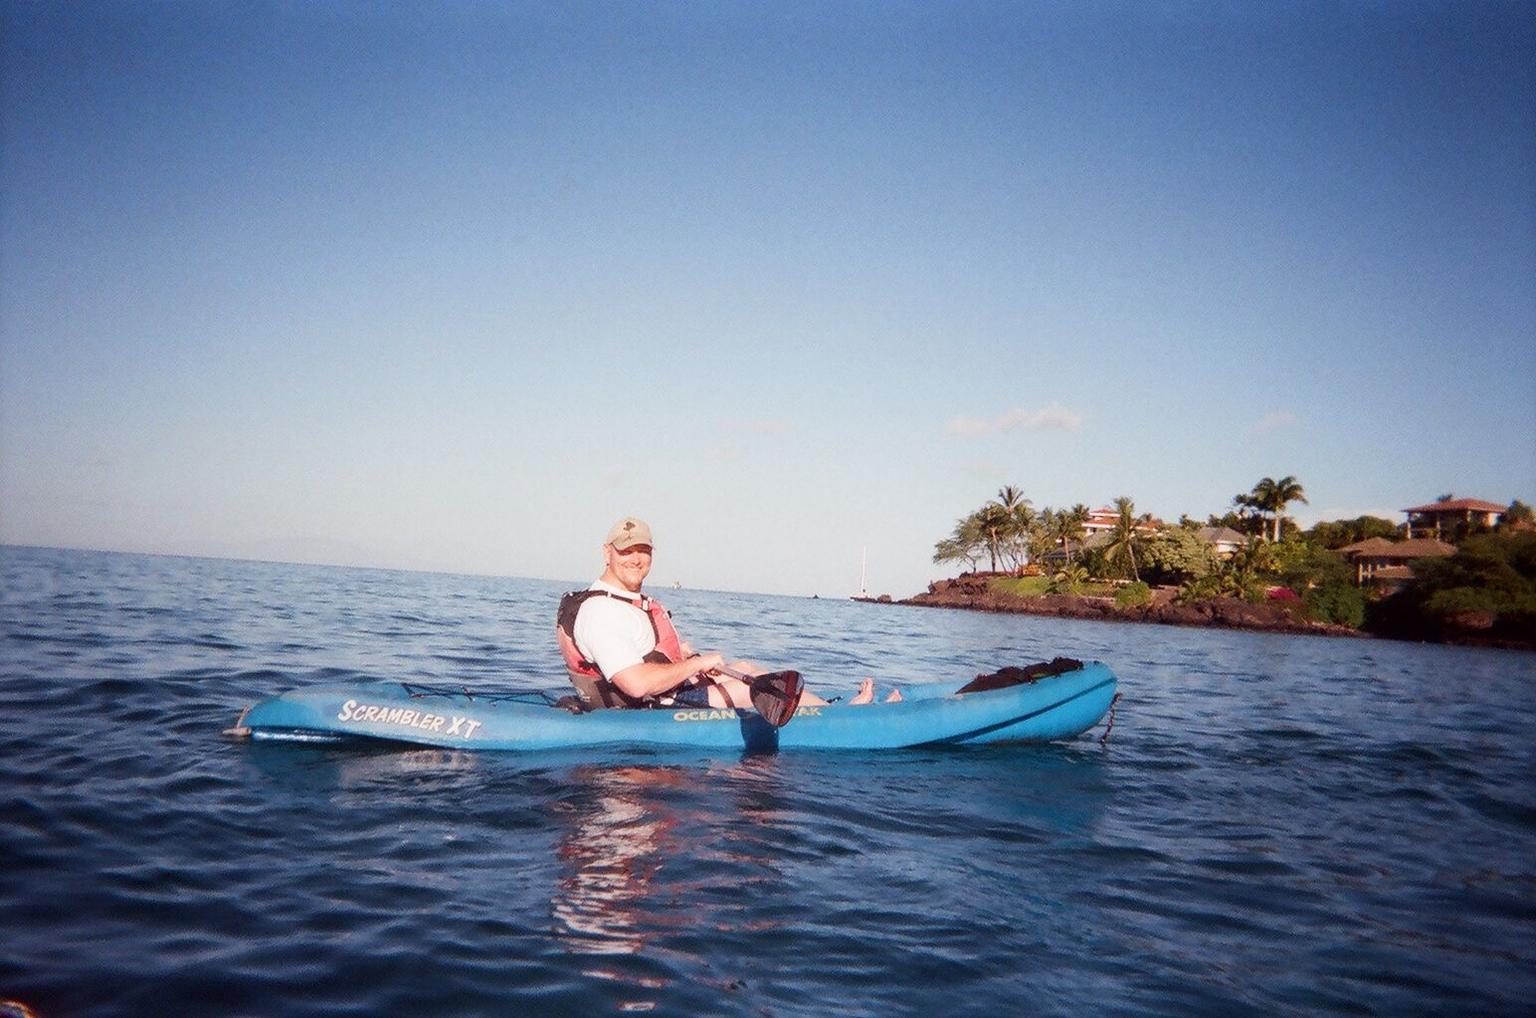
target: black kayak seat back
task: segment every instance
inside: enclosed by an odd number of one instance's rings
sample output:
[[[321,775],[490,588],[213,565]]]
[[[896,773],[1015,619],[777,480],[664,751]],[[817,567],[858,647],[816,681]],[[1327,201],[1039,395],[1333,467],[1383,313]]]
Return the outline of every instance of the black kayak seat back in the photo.
[[[956,691],[961,694],[999,689],[1036,681],[1040,679],[1083,669],[1083,663],[1079,660],[1062,657],[1057,657],[1048,662],[1040,662],[1021,667],[1007,666],[996,672],[979,674],[971,681]]]

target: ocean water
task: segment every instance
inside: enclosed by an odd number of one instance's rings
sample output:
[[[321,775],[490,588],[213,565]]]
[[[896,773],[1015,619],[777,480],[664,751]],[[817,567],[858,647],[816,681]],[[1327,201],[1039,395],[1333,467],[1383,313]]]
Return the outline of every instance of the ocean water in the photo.
[[[541,581],[0,547],[0,998],[25,1002],[43,1018],[131,1015],[1239,1015],[1531,1014],[1536,974],[1536,655],[1411,644],[1096,623],[698,591],[666,592],[681,630],[697,644],[801,669],[822,692],[844,691],[869,674],[882,686],[944,681],[1061,654],[1106,660],[1122,678],[1114,732],[1047,746],[735,756],[618,751],[531,755],[248,743],[220,735],[246,703],[287,688],[356,678],[452,682],[481,688],[546,687],[561,673],[550,625],[561,584]]]

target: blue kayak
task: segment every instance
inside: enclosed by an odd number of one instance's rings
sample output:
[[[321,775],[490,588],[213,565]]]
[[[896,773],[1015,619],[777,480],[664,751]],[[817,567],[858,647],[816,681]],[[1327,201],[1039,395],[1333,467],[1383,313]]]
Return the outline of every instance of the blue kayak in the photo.
[[[900,703],[802,705],[785,727],[775,729],[754,711],[683,707],[570,713],[546,693],[483,693],[394,682],[366,683],[298,689],[260,702],[247,709],[231,733],[254,738],[317,741],[368,739],[463,749],[538,750],[594,746],[637,745],[734,749],[890,749],[932,745],[1037,742],[1074,737],[1097,725],[1109,709],[1116,692],[1117,679],[1104,663],[1072,663],[1080,667],[998,689],[961,693],[956,686],[917,686]]]

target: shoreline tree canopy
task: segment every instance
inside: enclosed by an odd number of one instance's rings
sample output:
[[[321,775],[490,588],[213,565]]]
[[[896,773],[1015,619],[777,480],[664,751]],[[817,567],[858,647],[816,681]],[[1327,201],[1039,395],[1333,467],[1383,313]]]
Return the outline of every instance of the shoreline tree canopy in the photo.
[[[1320,522],[1302,532],[1285,513],[1290,503],[1308,501],[1296,476],[1263,477],[1250,492],[1234,497],[1235,509],[1209,521],[1249,535],[1246,546],[1219,556],[1213,544],[1199,535],[1200,525],[1186,514],[1175,527],[1155,523],[1149,514],[1138,514],[1131,496],[1115,498],[1113,527],[1085,542],[1084,536],[1090,510],[1080,503],[1068,509],[1036,508],[1017,485],[1005,485],[989,500],[956,523],[952,534],[935,544],[934,563],[962,563],[973,573],[985,562],[993,572],[1040,573],[1028,567],[1050,559],[1057,568],[1037,583],[1038,592],[1075,593],[1097,584],[1145,584],[1177,588],[1179,601],[1197,601],[1220,597],[1288,599],[1310,618],[1391,635],[1436,639],[1453,632],[1490,634],[1494,639],[1536,640],[1536,514],[1525,502],[1514,500],[1495,529],[1471,527],[1453,556],[1414,562],[1415,581],[1390,596],[1380,597],[1357,585],[1353,569],[1337,549],[1371,538],[1402,540],[1404,527],[1375,515]]]

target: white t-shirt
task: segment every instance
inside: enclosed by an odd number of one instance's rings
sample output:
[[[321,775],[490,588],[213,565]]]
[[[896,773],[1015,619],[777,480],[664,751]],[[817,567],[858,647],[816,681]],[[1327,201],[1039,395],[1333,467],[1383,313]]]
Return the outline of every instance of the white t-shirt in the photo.
[[[603,675],[610,678],[625,669],[641,663],[645,655],[656,648],[655,631],[648,613],[628,602],[641,596],[598,580],[588,589],[608,591],[626,599],[621,601],[608,597],[591,597],[582,603],[573,626],[573,638],[577,648],[586,660],[594,662]]]

